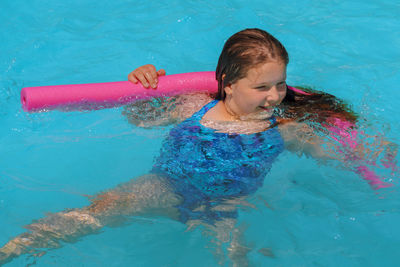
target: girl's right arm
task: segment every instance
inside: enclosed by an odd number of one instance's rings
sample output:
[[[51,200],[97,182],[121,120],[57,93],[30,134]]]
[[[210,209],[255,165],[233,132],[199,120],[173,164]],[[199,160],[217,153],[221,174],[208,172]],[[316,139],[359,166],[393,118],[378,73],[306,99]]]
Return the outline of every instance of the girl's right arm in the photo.
[[[170,124],[179,122],[189,117],[203,106],[212,100],[210,96],[206,94],[187,94],[170,97],[154,98],[150,100],[138,101],[125,107],[123,114],[127,116],[128,121],[133,124],[140,127],[150,127]],[[147,64],[136,69],[128,75],[128,80],[136,84],[139,82],[148,90],[156,90],[158,83],[158,77],[166,75],[165,69],[156,70],[155,65]]]

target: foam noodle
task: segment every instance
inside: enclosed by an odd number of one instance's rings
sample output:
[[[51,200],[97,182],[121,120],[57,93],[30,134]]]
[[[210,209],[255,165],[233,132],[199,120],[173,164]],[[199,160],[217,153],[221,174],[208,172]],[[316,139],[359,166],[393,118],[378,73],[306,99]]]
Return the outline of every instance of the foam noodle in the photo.
[[[101,83],[50,86],[28,87],[23,88],[21,92],[21,101],[24,110],[32,112],[45,109],[66,108],[93,109],[122,105],[132,102],[139,99],[148,99],[153,97],[168,96],[193,92],[204,92],[215,93],[217,90],[217,82],[215,79],[215,72],[198,72],[178,74],[163,76],[159,77],[159,81],[157,89],[145,89],[140,83],[134,84],[128,81]]]

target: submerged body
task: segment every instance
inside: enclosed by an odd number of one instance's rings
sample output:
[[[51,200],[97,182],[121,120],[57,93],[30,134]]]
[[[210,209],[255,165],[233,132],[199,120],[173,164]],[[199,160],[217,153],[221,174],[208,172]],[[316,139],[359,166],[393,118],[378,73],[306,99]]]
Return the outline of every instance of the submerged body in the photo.
[[[272,127],[262,132],[250,134],[233,134],[218,132],[214,129],[203,126],[200,122],[206,112],[216,105],[220,101],[214,100],[206,105],[193,115],[171,130],[163,145],[161,152],[151,172],[167,178],[173,186],[175,192],[183,197],[183,203],[178,206],[181,213],[180,220],[184,222],[193,218],[211,221],[218,219],[219,214],[211,211],[200,213],[192,212],[200,204],[204,204],[208,207],[218,204],[219,201],[234,197],[246,196],[255,192],[263,183],[263,179],[270,169],[275,159],[284,149],[282,137],[276,127]],[[270,118],[270,125],[274,126],[275,118]]]

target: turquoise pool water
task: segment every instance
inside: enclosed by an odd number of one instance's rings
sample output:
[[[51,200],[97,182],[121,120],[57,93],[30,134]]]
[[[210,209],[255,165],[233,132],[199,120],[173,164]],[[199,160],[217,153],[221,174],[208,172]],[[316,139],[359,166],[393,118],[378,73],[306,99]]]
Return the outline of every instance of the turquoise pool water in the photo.
[[[400,82],[400,19],[400,5],[392,1],[229,1],[129,1],[34,1],[6,1],[0,3],[0,164],[0,245],[24,231],[23,226],[49,213],[89,204],[86,197],[148,172],[159,149],[163,137],[170,127],[143,129],[129,125],[119,108],[87,112],[55,112],[32,114],[23,113],[19,101],[20,88],[28,86],[116,81],[124,79],[133,68],[148,62],[164,68],[169,74],[194,71],[214,70],[223,43],[232,33],[247,27],[259,27],[267,30],[281,40],[289,52],[288,84],[308,85],[346,99],[361,116],[361,128],[371,134],[383,135],[392,142],[400,143],[399,105],[400,94],[396,87]],[[249,257],[254,266],[397,266],[400,262],[397,254],[400,247],[398,180],[394,180],[395,187],[375,192],[355,174],[330,166],[319,165],[314,160],[285,152],[274,165],[263,186],[248,202],[254,207],[244,207],[240,212],[238,223],[251,250]],[[218,263],[213,256],[212,239],[200,230],[186,231],[186,225],[166,219],[138,217],[134,223],[121,227],[107,228],[100,234],[85,237],[78,242],[66,245],[39,258],[20,257],[6,266],[22,266],[33,262],[38,266],[214,266]],[[263,256],[258,250],[268,247],[276,257]]]

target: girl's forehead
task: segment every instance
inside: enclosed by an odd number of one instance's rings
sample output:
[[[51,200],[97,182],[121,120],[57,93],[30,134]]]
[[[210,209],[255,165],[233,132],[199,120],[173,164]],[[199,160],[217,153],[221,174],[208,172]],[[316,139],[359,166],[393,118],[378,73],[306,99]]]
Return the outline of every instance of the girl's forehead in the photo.
[[[246,79],[251,82],[256,83],[267,83],[272,82],[281,81],[286,79],[286,66],[287,65],[282,62],[267,62],[269,63],[262,64],[249,69],[246,75],[245,79]]]

